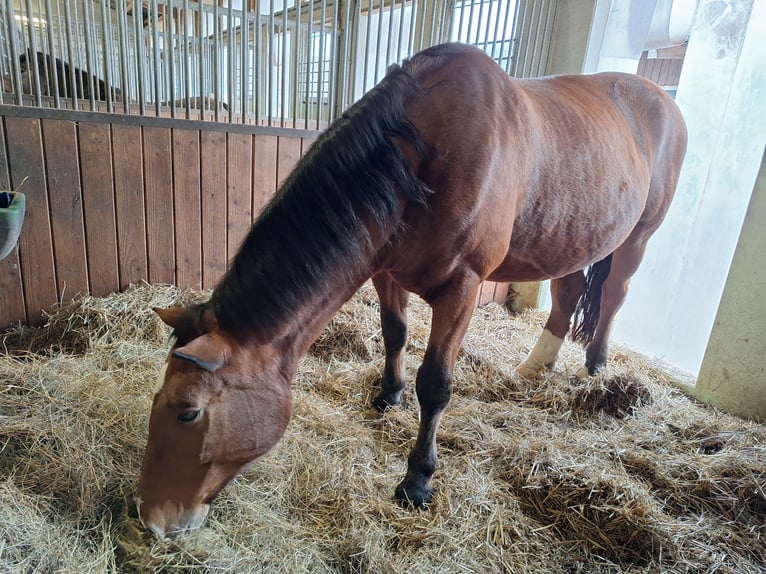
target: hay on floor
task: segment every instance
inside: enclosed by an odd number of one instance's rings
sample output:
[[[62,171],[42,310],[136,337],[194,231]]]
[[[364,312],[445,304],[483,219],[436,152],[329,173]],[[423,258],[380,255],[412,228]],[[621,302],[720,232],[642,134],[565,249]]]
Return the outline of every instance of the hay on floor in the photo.
[[[539,312],[513,316],[496,304],[477,311],[459,357],[455,375],[455,394],[440,431],[440,467],[434,479],[436,496],[428,511],[410,511],[393,502],[393,488],[402,476],[417,427],[417,404],[410,385],[401,406],[379,415],[370,408],[373,388],[382,371],[382,347],[375,294],[368,284],[339,312],[302,362],[294,386],[294,417],[282,442],[220,494],[204,529],[171,541],[157,541],[139,525],[134,502],[154,383],[167,351],[168,332],[150,308],[203,300],[206,294],[145,285],[107,298],[85,297],[51,315],[45,327],[11,329],[0,340],[0,572],[262,572],[361,573],[504,572],[533,573],[680,572],[763,573],[766,562],[766,426],[726,415],[684,397],[661,367],[627,350],[614,350],[608,375],[585,382],[571,382],[582,360],[582,349],[567,343],[555,370],[536,381],[521,380],[512,371],[533,345],[545,318]],[[431,312],[418,300],[411,301],[408,373],[412,379],[424,350]]]

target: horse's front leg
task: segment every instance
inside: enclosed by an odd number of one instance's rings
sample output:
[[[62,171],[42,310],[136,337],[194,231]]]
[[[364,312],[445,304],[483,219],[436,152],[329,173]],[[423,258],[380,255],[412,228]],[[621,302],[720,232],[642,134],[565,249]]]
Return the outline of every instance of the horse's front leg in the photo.
[[[457,353],[470,321],[474,309],[480,281],[473,272],[468,272],[441,291],[439,297],[429,301],[433,310],[432,328],[423,363],[418,371],[416,382],[416,390],[420,408],[420,424],[417,439],[409,456],[406,476],[396,489],[396,497],[400,502],[418,507],[430,502],[432,495],[431,479],[437,467],[437,452],[436,439],[438,424],[451,396],[452,388],[452,375]]]
[[[393,281],[388,274],[383,273],[374,276],[372,280],[378,294],[380,305],[381,326],[385,350],[385,363],[380,392],[373,401],[374,407],[381,412],[390,406],[394,406],[400,403],[402,392],[405,386],[404,358],[407,335],[406,307],[408,302],[409,293]]]

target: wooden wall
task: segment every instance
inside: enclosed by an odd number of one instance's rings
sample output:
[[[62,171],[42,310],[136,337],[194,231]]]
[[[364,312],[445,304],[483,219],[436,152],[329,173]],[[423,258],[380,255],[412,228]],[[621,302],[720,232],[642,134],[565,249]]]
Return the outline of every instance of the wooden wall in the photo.
[[[185,121],[82,113],[0,106],[0,188],[23,191],[28,205],[18,249],[0,262],[0,328],[20,321],[33,324],[41,322],[41,312],[82,292],[102,296],[141,282],[175,284],[181,287],[213,288],[256,215],[316,137],[317,132]]]
[[[319,132],[160,118],[0,106],[0,189],[20,190],[26,195],[26,215],[17,250],[0,262],[0,329],[19,322],[38,325],[43,319],[42,312],[85,292],[100,297],[142,282],[173,284],[183,288],[214,288],[255,217],[317,136]],[[505,302],[509,286],[487,282],[479,295],[478,305],[492,301]]]

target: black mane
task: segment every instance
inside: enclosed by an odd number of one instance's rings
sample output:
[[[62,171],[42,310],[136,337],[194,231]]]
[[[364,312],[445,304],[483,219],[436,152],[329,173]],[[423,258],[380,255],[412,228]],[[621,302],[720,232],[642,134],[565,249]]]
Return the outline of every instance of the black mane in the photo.
[[[370,239],[370,232],[364,222],[372,222],[382,229],[391,225],[400,197],[424,203],[428,190],[417,178],[392,138],[407,141],[420,153],[422,146],[417,130],[405,116],[404,103],[419,90],[416,82],[402,67],[394,67],[381,82],[339,118],[318,139],[288,178],[250,230],[223,279],[213,292],[211,303],[220,327],[233,332],[256,331],[267,337],[284,322],[290,320],[295,308],[314,293],[328,289],[330,276],[345,275],[344,284],[359,280],[360,272],[367,273]]]

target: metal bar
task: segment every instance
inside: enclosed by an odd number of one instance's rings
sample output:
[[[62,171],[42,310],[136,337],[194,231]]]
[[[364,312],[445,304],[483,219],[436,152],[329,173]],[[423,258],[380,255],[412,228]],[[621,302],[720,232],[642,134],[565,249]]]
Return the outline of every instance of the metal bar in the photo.
[[[41,78],[37,55],[38,50],[34,30],[32,23],[32,9],[31,0],[26,0],[25,7],[27,11],[27,35],[29,39],[29,48],[27,51],[27,71],[29,74],[30,64],[34,75],[34,82],[30,82],[30,89],[34,89],[35,105],[38,107],[42,107],[41,87],[40,83]],[[34,88],[31,87],[34,83]]]
[[[320,45],[320,52],[318,60],[317,99],[317,114],[316,129],[320,130],[320,121],[322,116],[324,75],[325,49],[325,45],[326,33],[325,29],[326,13],[326,0],[322,0],[321,7],[321,19],[320,24],[321,28]]]
[[[68,72],[70,82],[68,87],[65,85],[65,91],[72,100],[73,109],[79,109],[78,101],[79,95],[77,88],[77,80],[75,77],[75,62],[72,41],[72,16],[69,2],[65,2],[65,27],[67,40]]]
[[[182,48],[183,54],[184,64],[183,68],[184,72],[184,106],[186,119],[190,119],[191,85],[191,64],[189,50],[189,0],[183,0],[183,23],[182,27],[183,39],[183,44]]]
[[[247,88],[249,83],[250,74],[249,57],[249,12],[246,0],[243,5],[243,12],[240,21],[240,56],[241,60],[240,75],[240,101],[241,123],[247,123],[248,113],[248,92]]]
[[[114,110],[112,82],[110,50],[111,42],[107,42],[110,38],[111,25],[111,21],[108,17],[106,9],[106,2],[101,2],[101,19],[102,52],[103,72],[103,78],[105,87],[107,103],[107,111],[111,114]]]
[[[213,6],[214,29],[213,44],[212,71],[213,71],[213,87],[212,94],[215,101],[220,99],[220,91],[221,86],[219,65],[221,36],[221,26],[219,6],[218,0],[215,0]],[[213,114],[214,121],[219,122],[219,117],[218,106],[215,104]],[[208,108],[210,103],[206,94],[202,94],[203,107]]]
[[[402,57],[402,40],[404,37],[405,9],[406,5],[406,0],[401,0],[400,9],[400,17],[398,35],[397,50],[397,54],[396,61],[401,63]]]
[[[298,112],[300,105],[298,100],[299,84],[298,79],[300,75],[299,64],[300,60],[299,56],[301,41],[301,2],[298,0],[295,5],[296,21],[294,35],[294,44],[292,52],[293,74],[293,80],[291,89],[292,125],[293,129],[297,126]],[[308,102],[306,102],[306,114],[308,110]],[[307,61],[305,65],[309,65]]]
[[[538,76],[543,75],[548,73],[550,63],[551,47],[551,37],[552,37],[557,15],[557,2],[549,0],[547,5],[545,29],[542,44],[543,55],[540,59],[540,67],[538,70]]]
[[[134,34],[135,54],[137,65],[137,83],[139,107],[139,112],[142,116],[146,115],[146,99],[145,86],[144,55],[143,29],[142,22],[141,5],[138,6],[138,15],[136,12],[136,6],[134,3],[133,8],[133,21],[135,30]]]
[[[519,8],[519,4],[522,0],[518,0],[515,2],[512,21],[510,17],[510,10],[506,8],[506,16],[503,25],[503,30],[502,37],[504,38],[508,37],[508,27],[509,21],[511,21],[510,30],[510,43],[508,56],[505,69],[510,75],[512,66],[515,66],[517,41],[516,40],[517,20]]]
[[[228,60],[229,64],[228,69],[227,96],[228,102],[228,122],[233,123],[233,117],[235,100],[234,95],[235,71],[234,28],[234,15],[232,1],[228,0],[227,28],[228,50]],[[219,109],[221,102],[217,97],[214,104]]]
[[[130,89],[128,71],[128,61],[129,55],[127,45],[127,10],[125,0],[118,0],[117,6],[118,12],[119,48],[120,58],[119,58],[122,81],[122,90],[123,112],[127,114],[129,110]]]
[[[273,87],[274,67],[274,63],[272,59],[274,38],[274,0],[269,0],[269,15],[268,38],[267,60],[269,67],[267,87],[267,113],[268,111],[267,125],[271,126],[272,122],[273,112],[272,114],[273,96],[272,91]]]
[[[161,115],[162,95],[160,82],[162,78],[161,70],[160,51],[159,17],[157,0],[151,0],[151,9],[153,56],[154,82],[154,101],[155,115]]]
[[[164,100],[169,100],[171,108],[171,117],[176,118],[176,105],[177,95],[176,84],[177,82],[175,64],[176,56],[176,36],[173,0],[166,0],[163,22],[163,30],[165,34],[164,51],[165,58],[164,59],[167,64],[167,69],[169,76],[169,80],[167,84],[168,90],[168,94]]]
[[[307,38],[308,36],[306,61],[307,63],[305,77],[305,89],[306,111],[304,122],[304,128],[308,130],[309,121],[311,96],[311,67],[313,51],[313,33],[314,35],[313,26],[314,4],[313,0],[309,0],[308,5]]]
[[[369,0],[368,4],[366,33],[364,58],[363,67],[363,93],[368,90],[368,66],[371,38],[371,26],[372,18],[373,0]]]
[[[94,80],[93,52],[92,54],[93,40],[91,26],[92,18],[90,15],[89,4],[88,0],[83,2],[83,24],[85,40],[85,66],[84,68],[85,74],[83,79],[83,69],[81,66],[78,74],[87,84],[89,95],[90,106],[92,111],[96,111],[96,103],[95,92],[96,86]]]
[[[255,28],[254,37],[255,42],[253,75],[254,109],[255,121],[256,125],[260,125],[260,118],[262,111],[261,91],[262,65],[263,61],[262,54],[262,48],[261,11],[261,0],[256,0],[256,17],[254,23]]]
[[[505,4],[496,0],[492,0],[498,2],[498,11],[495,20],[495,25],[493,37],[495,40],[492,51],[492,57],[498,61],[498,64],[502,66],[502,58],[503,48],[505,44],[505,37],[499,37],[502,8],[504,5],[506,9],[506,18],[509,11],[509,7],[507,3]],[[496,50],[498,39],[500,42],[500,52],[499,56],[495,57],[495,48]]]
[[[381,50],[380,43],[382,36],[381,32],[383,16],[383,8],[384,0],[380,0],[378,12],[378,20],[376,28],[375,51],[375,61],[373,73],[373,84],[377,84],[379,77],[379,63]],[[372,16],[372,10],[370,13],[370,19]]]
[[[413,54],[415,50],[414,41],[414,35],[417,12],[418,2],[421,0],[412,0],[412,5],[410,19],[410,28],[408,37],[407,52],[408,56]]]
[[[391,0],[391,4],[388,13],[388,30],[386,44],[385,63],[387,68],[391,63],[391,54],[393,38],[394,11],[395,7],[395,0]]]
[[[13,81],[15,85],[16,104],[20,106],[23,105],[21,72],[20,65],[20,55],[18,52],[18,31],[13,19],[14,9],[13,0],[6,0],[7,22],[9,43],[10,43],[11,60],[10,64]]]
[[[207,33],[207,17],[202,3],[198,3],[191,13],[197,13],[193,38],[195,38],[195,43],[198,61],[198,104],[200,118],[202,118],[203,99],[205,92],[206,65],[208,56],[206,35]],[[187,103],[187,109],[190,115],[191,99]],[[191,98],[191,93],[187,96]]]
[[[54,73],[52,74],[53,84],[53,95],[55,107],[60,109],[61,105],[59,83],[59,75],[56,68],[57,54],[54,48],[53,26],[51,26],[52,16],[52,8],[50,0],[45,0],[45,16],[47,24],[46,28],[48,40],[48,52],[51,62],[54,67]]]
[[[492,19],[493,8],[495,4],[494,0],[488,0],[487,16],[486,21],[484,32],[484,40],[482,49],[486,52],[488,46],[491,40],[493,48],[496,39],[491,36],[491,30],[493,21],[499,20],[499,5],[498,8],[498,14],[496,14],[494,20]]]
[[[333,21],[331,30],[331,34],[332,41],[331,45],[330,66],[330,77],[328,81],[329,92],[328,111],[327,118],[328,124],[334,120],[335,116],[335,111],[337,103],[337,79],[338,67],[337,63],[338,41],[339,15],[339,8],[337,2],[333,2]]]
[[[285,0],[283,4],[282,15],[281,68],[280,118],[280,127],[285,127],[285,121],[286,117],[285,113],[286,105],[289,100],[287,96],[287,21],[287,14],[288,12]]]

